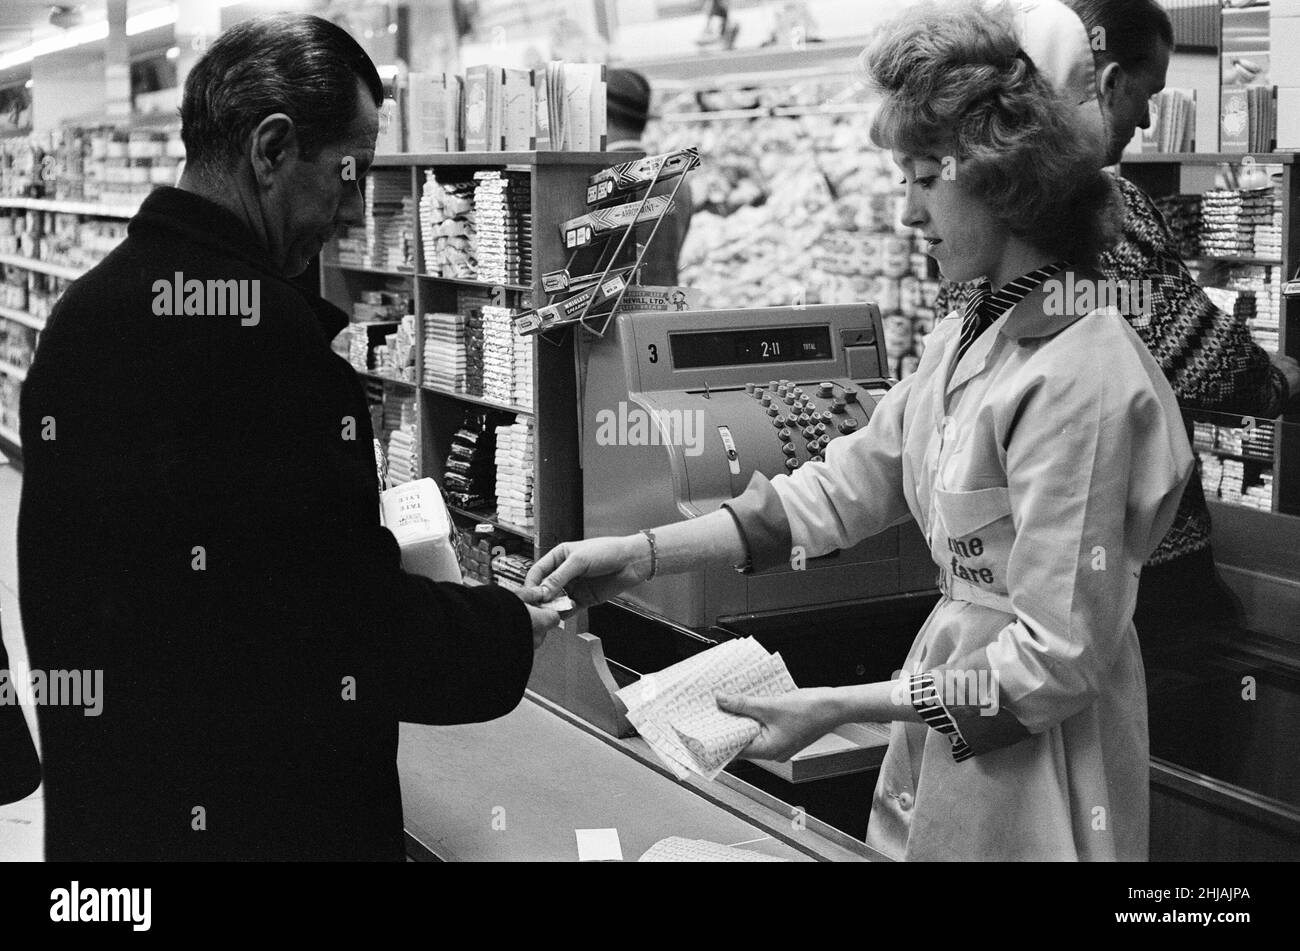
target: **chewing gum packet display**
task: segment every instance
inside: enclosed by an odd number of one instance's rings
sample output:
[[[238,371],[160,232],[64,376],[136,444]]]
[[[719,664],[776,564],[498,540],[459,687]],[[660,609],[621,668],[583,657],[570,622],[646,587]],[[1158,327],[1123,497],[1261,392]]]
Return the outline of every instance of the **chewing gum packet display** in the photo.
[[[587,205],[594,205],[616,195],[625,194],[651,184],[658,173],[658,181],[663,182],[698,168],[700,164],[698,148],[688,148],[620,164],[596,173],[590,178],[587,193]]]
[[[554,294],[566,291],[578,291],[586,289],[600,281],[603,271],[586,275],[576,276],[571,276],[568,268],[550,272],[543,275],[543,290],[548,294]],[[611,269],[608,276],[622,276],[627,277],[633,269],[632,265],[618,268]]]
[[[517,334],[526,335],[538,332],[552,326],[578,319],[585,312],[590,314],[620,294],[628,285],[625,275],[611,272],[604,282],[590,287],[560,302],[527,312],[516,318],[514,325]]]
[[[664,196],[654,196],[642,201],[638,200],[604,209],[595,210],[563,223],[560,227],[565,247],[570,250],[583,247],[593,242],[596,237],[629,225],[651,221],[674,210],[677,204]]]

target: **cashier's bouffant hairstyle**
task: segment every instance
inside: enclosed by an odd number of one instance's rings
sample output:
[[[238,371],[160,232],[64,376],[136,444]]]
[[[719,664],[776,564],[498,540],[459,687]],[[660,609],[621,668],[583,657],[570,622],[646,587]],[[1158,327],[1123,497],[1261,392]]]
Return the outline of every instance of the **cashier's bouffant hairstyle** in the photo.
[[[250,133],[268,116],[280,112],[292,118],[306,159],[313,159],[325,145],[341,136],[356,118],[356,91],[359,78],[377,106],[383,101],[383,86],[373,61],[344,29],[316,16],[287,14],[249,19],[226,30],[210,47],[189,74],[185,84],[181,112],[187,166],[205,172],[223,172],[247,152]]]
[[[883,100],[871,126],[871,138],[878,146],[916,155],[952,155],[957,158],[956,183],[985,204],[1013,235],[1052,255],[1083,265],[1093,264],[1118,236],[1118,198],[1112,181],[1101,169],[1099,148],[1074,121],[1074,106],[1062,100],[1019,47],[1009,8],[973,0],[926,0],[882,26],[861,60],[871,82]]]

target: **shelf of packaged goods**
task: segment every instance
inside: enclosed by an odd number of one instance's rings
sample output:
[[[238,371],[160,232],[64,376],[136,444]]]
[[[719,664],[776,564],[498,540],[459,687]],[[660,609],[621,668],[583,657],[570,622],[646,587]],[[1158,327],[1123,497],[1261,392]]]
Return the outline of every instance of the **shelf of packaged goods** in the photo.
[[[448,504],[448,509],[455,515],[480,523],[490,524],[496,528],[535,543],[535,531],[497,519],[495,509],[477,511],[465,509]]]
[[[0,208],[14,208],[97,217],[129,219],[135,216],[139,209],[139,205],[120,204],[11,196],[13,197],[0,197]]]
[[[396,270],[344,264],[334,261],[322,262],[324,267],[336,270],[377,275],[396,278],[410,278],[414,275],[414,270]]]
[[[1201,446],[1194,447],[1195,451],[1209,453],[1219,457],[1254,463],[1269,467],[1274,466],[1274,459],[1270,456],[1256,456],[1215,448]]]
[[[487,290],[494,290],[498,288],[503,288],[508,292],[525,294],[533,291],[531,286],[506,283],[490,282],[473,279],[450,278],[422,273],[417,273],[416,277],[427,281]]]
[[[455,152],[383,154],[376,156],[371,168],[418,167],[492,167],[513,166],[524,170],[537,166],[581,165],[586,164],[596,166],[618,164],[620,153],[596,152],[576,152],[532,151],[528,152]]]
[[[19,449],[21,448],[21,441],[18,433],[0,423],[0,443],[6,442]]]
[[[54,264],[20,255],[6,254],[0,254],[0,265],[7,264],[69,280],[75,280],[83,276],[86,270]]]
[[[8,376],[21,382],[26,379],[26,371],[3,360],[0,360],[0,374]]]
[[[1124,154],[1119,164],[1181,164],[1204,165],[1241,164],[1248,156],[1257,165],[1280,164],[1285,165],[1296,164],[1297,152],[1247,153],[1167,153],[1148,152],[1142,153]]]
[[[6,307],[0,305],[0,318],[5,318],[38,330],[45,330],[45,322],[44,318],[36,317],[24,311]]]
[[[1215,265],[1240,266],[1271,266],[1280,267],[1284,263],[1280,257],[1268,256],[1240,255],[1201,255],[1184,258],[1185,263],[1198,266]]]
[[[410,388],[414,388],[417,384],[407,381],[366,370],[355,370],[359,375],[371,379],[385,383],[389,383]]]
[[[518,415],[533,416],[533,411],[520,406],[499,403],[489,399],[425,384],[420,388],[442,396],[501,411]]]

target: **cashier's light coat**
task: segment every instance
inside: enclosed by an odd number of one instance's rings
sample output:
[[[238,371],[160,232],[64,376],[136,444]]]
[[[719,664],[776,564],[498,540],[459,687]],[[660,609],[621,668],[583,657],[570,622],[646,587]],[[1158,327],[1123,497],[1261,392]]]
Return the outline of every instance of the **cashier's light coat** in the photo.
[[[996,322],[953,367],[962,321],[954,313],[935,327],[917,372],[893,388],[875,409],[865,430],[830,443],[825,460],[768,481],[757,475],[745,494],[728,504],[738,520],[757,570],[786,561],[797,544],[812,558],[875,535],[911,513],[928,539],[944,595],[922,627],[902,667],[906,674],[932,673],[937,681],[993,685],[997,698],[945,696],[944,705],[974,755],[957,763],[950,738],[922,723],[895,721],[875,794],[867,842],[895,858],[914,860],[1143,860],[1148,852],[1148,740],[1144,672],[1132,616],[1142,565],[1172,522],[1181,491],[1192,472],[1192,454],[1170,386],[1127,322],[1114,310],[1053,317],[1045,306],[1050,280]]]

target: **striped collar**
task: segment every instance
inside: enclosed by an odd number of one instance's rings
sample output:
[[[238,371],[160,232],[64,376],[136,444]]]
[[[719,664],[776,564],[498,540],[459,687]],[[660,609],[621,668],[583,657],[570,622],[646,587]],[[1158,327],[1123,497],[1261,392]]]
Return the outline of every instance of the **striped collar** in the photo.
[[[1008,283],[989,296],[982,309],[987,321],[992,322],[1001,317],[1023,300],[1055,273],[1068,269],[1070,264],[1064,261],[1059,261],[1028,273]]]

